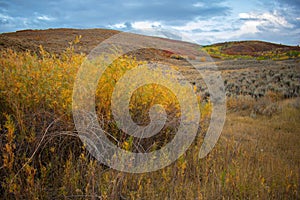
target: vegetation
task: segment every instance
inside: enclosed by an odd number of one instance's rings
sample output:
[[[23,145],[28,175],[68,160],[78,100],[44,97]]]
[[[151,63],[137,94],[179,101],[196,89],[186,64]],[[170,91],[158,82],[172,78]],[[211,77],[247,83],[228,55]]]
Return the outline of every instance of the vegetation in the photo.
[[[207,52],[210,56],[214,58],[225,59],[249,59],[253,58],[252,56],[244,55],[230,55],[223,53],[222,54],[221,48],[222,50],[222,46],[205,46],[203,47],[206,52],[207,50]]]
[[[269,59],[274,60],[284,60],[291,59],[300,58],[300,47],[292,47],[258,41],[244,41],[242,42],[229,42],[211,45],[206,46],[202,47],[214,58],[227,59],[248,59],[265,60]]]
[[[17,52],[10,50],[1,50],[0,67],[0,119],[1,125],[0,134],[0,178],[1,182],[0,193],[4,199],[295,199],[299,198],[300,160],[299,156],[300,108],[299,101],[294,99],[284,100],[274,94],[270,94],[259,102],[251,98],[245,99],[243,104],[234,97],[228,99],[229,112],[222,136],[214,149],[205,159],[199,160],[198,153],[208,126],[212,105],[209,101],[199,99],[201,114],[201,129],[197,138],[186,153],[170,166],[155,172],[140,174],[130,174],[116,171],[99,163],[90,155],[78,137],[72,120],[71,105],[72,89],[77,71],[86,56],[75,53],[72,45],[59,57],[45,51],[41,47],[39,56],[30,52]],[[126,71],[144,63],[125,56],[115,60],[106,71],[96,91],[97,107],[98,117],[104,116],[107,123],[102,127],[113,133],[120,143],[120,147],[136,152],[135,141],[118,130],[110,112],[110,96],[115,84]],[[178,103],[170,91],[155,85],[149,85],[138,89],[131,100],[131,114],[135,121],[148,122],[147,112],[151,106],[162,101],[169,115],[178,113]],[[169,134],[170,129],[164,129],[160,138],[154,138],[142,145],[152,145],[154,149],[162,146],[172,138]],[[267,100],[275,104],[277,108],[271,115],[257,111],[256,105]]]

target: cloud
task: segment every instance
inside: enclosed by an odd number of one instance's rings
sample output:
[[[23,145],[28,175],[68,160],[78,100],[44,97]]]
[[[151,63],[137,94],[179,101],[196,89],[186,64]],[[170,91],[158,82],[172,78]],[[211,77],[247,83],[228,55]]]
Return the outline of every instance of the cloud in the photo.
[[[50,17],[45,15],[40,16],[36,17],[36,19],[44,21],[53,21],[56,19],[54,17]]]
[[[150,1],[142,0],[131,0],[127,1],[115,0],[80,0],[76,1],[70,0],[44,0],[34,1],[4,0],[0,2],[0,32],[5,32],[23,29],[39,29],[60,27],[73,28],[108,28],[128,31],[129,30],[139,33],[156,35],[164,37],[177,38],[185,38],[168,30],[174,30],[186,35],[192,39],[201,43],[201,44],[228,40],[251,39],[265,39],[271,41],[276,40],[285,43],[299,44],[299,37],[295,34],[299,33],[300,25],[299,15],[297,13],[300,4],[300,0],[294,1],[282,0],[266,1],[268,0],[245,2],[241,3],[234,0],[213,0],[209,1],[199,0],[181,1],[183,0],[154,0]]]
[[[116,23],[118,24],[108,25],[108,28],[115,29],[122,29],[127,28],[127,24],[125,23]]]
[[[173,26],[172,28],[183,32],[190,37],[194,38],[198,43],[203,44],[207,44],[226,41],[231,40],[243,40],[260,39],[280,43],[284,37],[287,44],[295,44],[299,43],[299,37],[296,35],[299,34],[299,29],[296,28],[294,24],[290,23],[286,18],[281,15],[276,11],[272,12],[269,12],[257,13],[253,12],[245,13],[239,13],[239,18],[236,19],[234,18],[224,20],[219,17],[213,18],[209,20],[205,20],[201,19],[189,22],[182,26]],[[286,37],[289,35],[289,38]]]
[[[49,28],[56,25],[54,23],[56,19],[56,18],[49,16],[45,15],[41,15],[37,13],[33,13],[33,15],[28,17],[15,17],[0,13],[0,26],[2,31],[7,31],[25,29],[34,29]]]
[[[205,5],[206,4],[202,2],[198,2],[192,5],[195,7],[204,7]]]
[[[13,18],[7,15],[5,15],[0,13],[0,23],[3,24],[9,24],[12,20],[13,22]]]
[[[271,25],[277,27],[281,26],[282,27],[292,28],[294,26],[291,24],[282,16],[276,11],[275,11],[272,13],[267,12],[265,13],[260,14],[254,13],[240,13],[239,16],[241,20],[256,21],[258,26],[264,26]]]
[[[56,1],[52,0],[26,1],[8,0],[3,3],[3,9],[9,10],[7,14],[13,17],[24,17],[31,21],[34,16],[31,14],[36,12],[48,17],[55,16],[58,24],[67,24],[71,26],[79,26],[92,27],[99,26],[103,27],[114,24],[120,24],[127,21],[131,22],[138,21],[163,21],[171,23],[183,23],[192,20],[197,17],[209,17],[229,14],[230,8],[221,4],[222,1],[214,1],[214,3],[202,3],[204,7],[197,7],[193,6],[197,1],[194,0],[189,2],[184,1],[162,0],[145,1],[141,0],[124,1],[118,0],[100,0],[102,1],[94,0],[79,1],[65,0],[60,0]]]
[[[131,25],[132,28],[135,29],[149,29],[157,27],[161,27],[162,24],[159,22],[143,21],[139,21],[137,22],[133,22]]]

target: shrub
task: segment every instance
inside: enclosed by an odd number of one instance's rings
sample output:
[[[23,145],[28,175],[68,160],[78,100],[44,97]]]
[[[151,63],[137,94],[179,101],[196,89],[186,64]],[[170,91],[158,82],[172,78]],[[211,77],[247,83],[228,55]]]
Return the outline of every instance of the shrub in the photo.
[[[167,167],[155,172],[140,174],[130,174],[115,171],[103,165],[90,156],[85,146],[78,137],[72,120],[71,105],[72,89],[76,73],[85,56],[74,54],[72,46],[59,57],[46,52],[41,48],[40,56],[27,52],[15,52],[11,50],[1,51],[0,64],[1,68],[0,75],[0,124],[0,179],[1,185],[0,194],[3,199],[154,199],[213,199],[217,198],[232,199],[258,198],[297,199],[299,184],[299,168],[295,156],[298,152],[298,134],[291,134],[299,132],[299,106],[292,106],[288,109],[284,109],[279,119],[275,117],[268,121],[260,118],[257,122],[247,118],[229,116],[219,142],[214,149],[206,158],[199,161],[198,155],[208,124],[213,106],[208,98],[206,102],[198,96],[201,113],[201,127],[199,135],[189,149],[178,160]],[[118,58],[109,66],[100,80],[96,93],[96,106],[99,117],[103,116],[107,123],[104,128],[118,137],[120,148],[133,151],[142,142],[136,138],[124,136],[117,128],[110,111],[110,97],[115,84],[126,71],[134,68],[143,63],[127,56]],[[176,119],[176,115],[180,114],[177,102],[172,92],[154,84],[150,84],[138,89],[131,98],[130,111],[134,120],[143,123],[149,122],[148,111],[151,106],[158,102],[163,104],[171,119]],[[237,96],[228,100],[228,108],[232,110],[236,109],[251,110],[257,102],[253,98]],[[151,150],[156,150],[172,137],[153,138]],[[269,104],[277,100],[276,94],[268,94]],[[173,125],[163,130],[167,135]],[[289,131],[287,135],[283,132],[277,133],[279,129]],[[234,138],[233,133],[244,135],[238,138]],[[145,142],[141,144],[148,148],[151,144]],[[280,138],[280,142],[275,143],[276,139]],[[262,147],[267,151],[262,153]],[[254,135],[261,132],[264,134]],[[245,137],[249,134],[250,139]]]
[[[201,57],[200,60],[202,62],[206,62],[206,57]]]

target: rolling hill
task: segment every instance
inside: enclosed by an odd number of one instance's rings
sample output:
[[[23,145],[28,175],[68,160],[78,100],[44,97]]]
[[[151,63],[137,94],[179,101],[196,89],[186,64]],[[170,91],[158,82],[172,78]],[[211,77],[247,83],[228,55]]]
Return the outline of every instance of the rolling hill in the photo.
[[[300,46],[290,46],[279,44],[272,43],[261,41],[236,41],[234,42],[229,42],[213,44],[213,45],[204,46],[204,50],[205,48],[212,57],[228,58],[232,58],[241,57],[248,58],[250,57],[260,59],[281,59],[283,60],[291,58],[295,58],[299,57],[300,53]]]
[[[31,52],[39,52],[39,47],[41,44],[46,51],[59,54],[65,50],[70,44],[68,44],[76,38],[74,37],[81,35],[82,37],[79,43],[74,50],[78,53],[82,53],[87,54],[100,43],[106,39],[120,32],[115,30],[99,29],[71,29],[62,28],[58,29],[36,30],[25,30],[8,33],[2,33],[0,36],[0,49],[11,48],[18,51],[30,50]],[[290,46],[259,41],[239,41],[237,42],[227,42],[204,46],[204,48],[212,57],[225,59],[228,58],[256,58],[261,59],[276,58],[281,59],[296,58],[300,56],[300,46]],[[149,60],[152,59],[154,54],[156,60],[169,59],[172,53],[153,49],[133,54],[139,59]],[[202,46],[185,42],[166,39],[162,38],[157,39],[166,40],[176,43],[185,43],[188,45],[194,45],[195,48],[200,48]],[[192,56],[190,52],[181,52],[183,55]],[[147,38],[149,36],[143,36]]]
[[[60,54],[67,49],[66,48],[70,46],[70,42],[74,41],[76,37],[81,36],[80,42],[75,46],[75,52],[78,53],[89,54],[92,49],[93,49],[103,41],[107,39],[116,34],[120,33],[119,31],[103,29],[71,29],[61,28],[59,29],[37,30],[24,30],[15,32],[7,33],[2,33],[0,36],[0,50],[3,49],[10,48],[17,51],[22,51],[29,50],[32,52],[39,53],[40,47],[39,49],[40,44],[46,51],[57,54]],[[135,57],[140,60],[154,60],[159,61],[165,60],[174,61],[174,57],[172,57],[173,52],[154,49],[142,49],[137,52],[130,53]],[[198,53],[198,51],[201,47],[200,45],[188,43],[187,42],[171,40],[164,38],[151,37],[157,41],[162,40],[167,41],[173,45],[171,46],[178,46],[175,44],[184,44],[180,46],[185,46],[189,49],[196,49]],[[177,52],[180,52],[181,55],[193,55],[193,52],[183,52],[185,51],[177,48]],[[180,62],[185,62],[175,56],[175,61],[180,64]],[[148,36],[140,36],[140,37],[151,38]]]

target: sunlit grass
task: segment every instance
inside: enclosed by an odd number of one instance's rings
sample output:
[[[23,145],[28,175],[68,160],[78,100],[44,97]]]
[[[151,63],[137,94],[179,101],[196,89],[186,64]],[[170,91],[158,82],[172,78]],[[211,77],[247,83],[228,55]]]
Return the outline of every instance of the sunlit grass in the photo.
[[[28,52],[15,52],[11,50],[2,51],[0,61],[0,109],[1,113],[0,172],[1,182],[0,195],[6,199],[145,199],[299,199],[299,136],[300,107],[297,100],[284,101],[272,94],[260,101],[276,103],[280,109],[270,115],[260,112],[250,115],[257,106],[265,105],[251,98],[229,99],[228,104],[229,111],[224,129],[220,139],[213,151],[205,159],[199,160],[198,155],[207,127],[213,104],[199,100],[201,113],[201,129],[197,138],[186,153],[171,165],[155,172],[140,174],[131,174],[115,171],[99,163],[89,155],[85,147],[78,138],[72,119],[72,91],[77,71],[86,56],[73,53],[72,46],[60,57],[45,52],[42,48],[39,56]],[[134,150],[134,139],[120,133],[112,117],[110,108],[111,104],[110,100],[112,91],[116,83],[125,72],[144,63],[126,56],[116,60],[106,71],[104,76],[99,81],[96,97],[97,114],[108,122],[104,128],[120,140],[120,147],[129,150]],[[137,90],[131,100],[131,114],[135,121],[149,122],[148,111],[151,106],[159,102],[164,104],[169,115],[177,117],[179,107],[178,103],[170,91],[156,85],[148,85]],[[154,138],[153,150],[164,144],[169,138]]]

